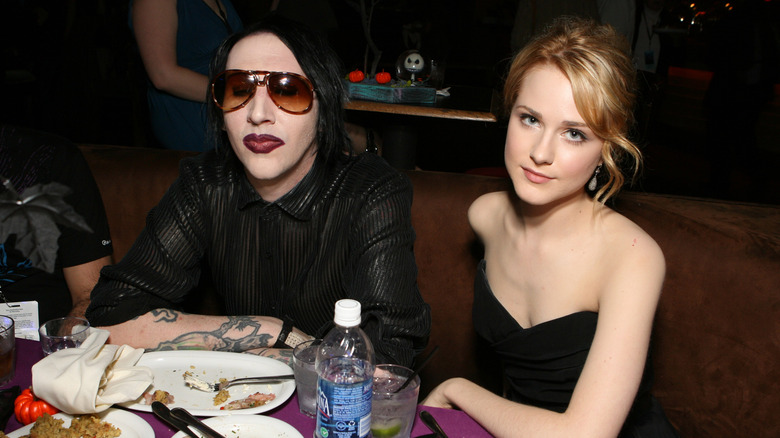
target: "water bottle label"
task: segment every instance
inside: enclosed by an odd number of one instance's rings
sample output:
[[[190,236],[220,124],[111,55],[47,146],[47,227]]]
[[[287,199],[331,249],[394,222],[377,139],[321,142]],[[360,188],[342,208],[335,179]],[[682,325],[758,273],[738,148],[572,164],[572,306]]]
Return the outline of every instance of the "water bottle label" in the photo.
[[[372,387],[372,379],[367,379],[353,384],[339,384],[323,379],[318,380],[318,410],[317,433],[320,438],[359,438],[366,437],[370,430]]]

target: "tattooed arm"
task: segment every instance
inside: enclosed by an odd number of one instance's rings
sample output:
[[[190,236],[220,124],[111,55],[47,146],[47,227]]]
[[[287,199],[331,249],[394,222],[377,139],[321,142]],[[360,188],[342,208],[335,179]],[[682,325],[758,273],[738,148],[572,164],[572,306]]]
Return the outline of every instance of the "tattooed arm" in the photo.
[[[148,351],[159,350],[203,350],[243,352],[274,358],[289,363],[292,351],[272,348],[281,330],[282,322],[279,318],[260,316],[213,316],[190,314],[168,309],[156,309],[147,313],[122,323],[102,328],[111,331],[109,342],[113,344],[125,344],[138,348],[144,348]],[[298,329],[292,329],[297,333],[307,336]]]

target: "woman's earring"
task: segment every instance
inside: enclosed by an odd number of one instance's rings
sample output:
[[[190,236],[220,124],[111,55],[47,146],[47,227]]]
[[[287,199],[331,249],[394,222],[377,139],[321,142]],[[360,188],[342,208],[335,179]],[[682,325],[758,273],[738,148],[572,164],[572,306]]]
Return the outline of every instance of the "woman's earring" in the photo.
[[[597,177],[600,172],[601,167],[600,163],[595,169],[594,175],[593,176],[589,182],[587,188],[591,191],[595,191],[598,182]]]

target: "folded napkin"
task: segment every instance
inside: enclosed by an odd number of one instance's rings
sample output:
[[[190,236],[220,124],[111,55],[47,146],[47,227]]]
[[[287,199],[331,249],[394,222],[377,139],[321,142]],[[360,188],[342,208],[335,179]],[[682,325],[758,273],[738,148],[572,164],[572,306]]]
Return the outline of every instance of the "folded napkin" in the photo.
[[[54,352],[37,363],[32,368],[32,384],[34,393],[62,411],[72,415],[101,412],[116,403],[121,403],[138,399],[153,381],[152,371],[147,367],[135,365],[143,353],[143,349],[135,349],[126,345],[105,344],[109,336],[109,331],[92,328],[90,334],[80,347],[65,349]]]

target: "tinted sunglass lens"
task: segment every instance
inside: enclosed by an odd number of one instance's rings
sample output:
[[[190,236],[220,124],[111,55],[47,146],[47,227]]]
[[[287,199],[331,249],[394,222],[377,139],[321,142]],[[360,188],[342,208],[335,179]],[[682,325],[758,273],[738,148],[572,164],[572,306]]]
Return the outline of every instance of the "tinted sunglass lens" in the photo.
[[[266,79],[266,84],[275,102],[284,109],[290,112],[297,113],[302,113],[309,109],[313,100],[313,95],[310,86],[300,78],[296,76],[285,74],[272,74]]]
[[[224,80],[217,82],[223,85],[222,94],[217,94],[215,89],[217,96],[218,104],[225,109],[234,109],[246,103],[253,95],[256,88],[256,84],[253,76],[245,72],[227,72],[220,77]]]

